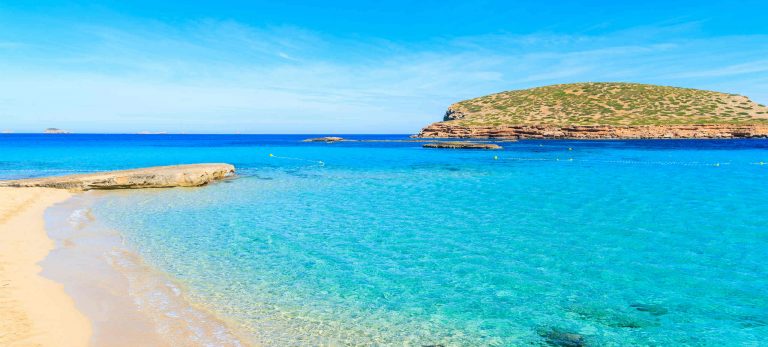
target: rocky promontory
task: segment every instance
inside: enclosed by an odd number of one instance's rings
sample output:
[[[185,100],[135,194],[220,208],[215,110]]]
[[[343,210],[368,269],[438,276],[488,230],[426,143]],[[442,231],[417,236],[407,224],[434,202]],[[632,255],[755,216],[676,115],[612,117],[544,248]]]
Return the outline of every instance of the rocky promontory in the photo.
[[[434,123],[422,129],[415,137],[436,138],[505,138],[516,139],[539,138],[606,139],[742,138],[768,137],[768,107],[754,102],[745,96],[693,89],[629,83],[575,83],[504,92],[459,102],[450,106],[444,116],[443,121]]]
[[[755,138],[768,137],[768,125],[671,125],[637,126],[591,125],[569,126],[525,125],[491,126],[470,126],[449,122],[440,122],[429,125],[420,131],[419,137],[438,138],[498,138],[529,139],[668,139],[683,138],[698,139]]]
[[[99,189],[105,190],[116,189],[161,188],[202,186],[214,181],[223,179],[234,175],[236,169],[232,164],[198,164],[152,167],[145,168],[88,174],[84,174],[4,181],[0,181],[0,187],[43,187],[65,189],[80,191]]]

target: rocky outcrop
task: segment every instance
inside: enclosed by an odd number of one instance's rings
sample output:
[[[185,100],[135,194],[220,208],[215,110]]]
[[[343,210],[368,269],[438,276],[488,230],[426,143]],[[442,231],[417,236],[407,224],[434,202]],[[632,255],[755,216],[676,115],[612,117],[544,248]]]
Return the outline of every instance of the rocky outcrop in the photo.
[[[459,120],[466,118],[466,114],[463,112],[457,109],[457,107],[452,106],[450,107],[449,107],[445,114],[443,118],[444,121]]]
[[[551,330],[544,332],[539,333],[542,338],[546,341],[547,345],[553,346],[564,347],[579,347],[586,346],[586,342],[583,335],[577,333],[564,331],[559,329],[551,329]]]
[[[768,107],[741,95],[694,89],[633,83],[611,82],[587,82],[581,83],[561,84],[501,92],[462,101],[450,105],[441,122],[435,123],[423,129],[416,137],[471,138],[558,138],[591,139],[625,138],[631,139],[686,138],[739,138],[768,137]]]
[[[425,148],[434,148],[457,149],[476,149],[493,150],[502,149],[500,145],[486,143],[466,142],[436,142],[432,143],[427,143],[422,146]]]
[[[205,185],[211,182],[233,176],[235,172],[235,166],[228,164],[192,164],[188,165],[165,166],[87,174],[5,181],[0,181],[0,187],[45,187],[83,191],[85,190],[102,189],[106,190],[113,189],[161,188],[180,187],[192,187]]]
[[[311,138],[303,140],[303,142],[336,142],[343,141],[344,139],[340,137],[322,137],[318,138]]]
[[[499,138],[522,139],[656,139],[689,138],[712,139],[721,138],[768,138],[768,124],[740,125],[719,124],[715,125],[660,125],[638,126],[587,125],[571,126],[525,125],[490,126],[470,126],[458,124],[452,121],[434,123],[421,130],[417,137],[430,138]]]

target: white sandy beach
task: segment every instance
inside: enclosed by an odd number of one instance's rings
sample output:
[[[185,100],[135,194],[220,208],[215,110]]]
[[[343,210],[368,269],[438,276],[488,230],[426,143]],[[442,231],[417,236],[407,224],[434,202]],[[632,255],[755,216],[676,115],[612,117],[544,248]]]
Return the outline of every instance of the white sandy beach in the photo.
[[[40,276],[41,267],[37,263],[44,259],[55,244],[48,237],[44,228],[43,214],[46,208],[56,203],[66,200],[70,195],[67,191],[43,188],[0,188],[0,346],[49,346],[66,347],[87,345],[91,334],[91,325],[87,318],[76,309],[74,302],[65,292],[62,285]]]

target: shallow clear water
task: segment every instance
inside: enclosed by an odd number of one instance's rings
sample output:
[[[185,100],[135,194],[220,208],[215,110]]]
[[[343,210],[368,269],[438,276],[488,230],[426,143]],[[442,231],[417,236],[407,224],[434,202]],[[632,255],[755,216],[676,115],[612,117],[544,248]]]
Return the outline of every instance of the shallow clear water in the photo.
[[[525,141],[504,144],[503,152],[422,149],[418,143],[389,142],[318,144],[301,143],[302,136],[62,136],[0,135],[0,177],[6,178],[190,162],[229,162],[238,166],[241,178],[198,189],[155,190],[116,194],[92,208],[100,222],[121,230],[128,244],[153,265],[177,278],[193,299],[251,332],[251,341],[273,345],[362,344],[399,345],[523,345],[566,344],[580,338],[589,345],[760,345],[768,336],[768,140],[669,141]]]

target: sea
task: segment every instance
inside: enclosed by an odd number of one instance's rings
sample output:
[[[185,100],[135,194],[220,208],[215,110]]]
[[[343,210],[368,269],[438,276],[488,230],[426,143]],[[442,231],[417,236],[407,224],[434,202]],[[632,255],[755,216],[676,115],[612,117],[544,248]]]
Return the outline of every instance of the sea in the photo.
[[[403,135],[338,135],[354,141],[331,143],[301,142],[312,135],[197,135],[0,134],[0,179],[14,179],[188,163],[234,163],[237,177],[199,188],[87,192],[47,210],[47,230],[58,246],[42,264],[45,276],[60,282],[95,323],[95,341],[118,343],[119,331],[152,334],[169,345],[362,346],[765,346],[768,340],[768,140],[526,140],[498,143],[502,151],[429,149]]]

